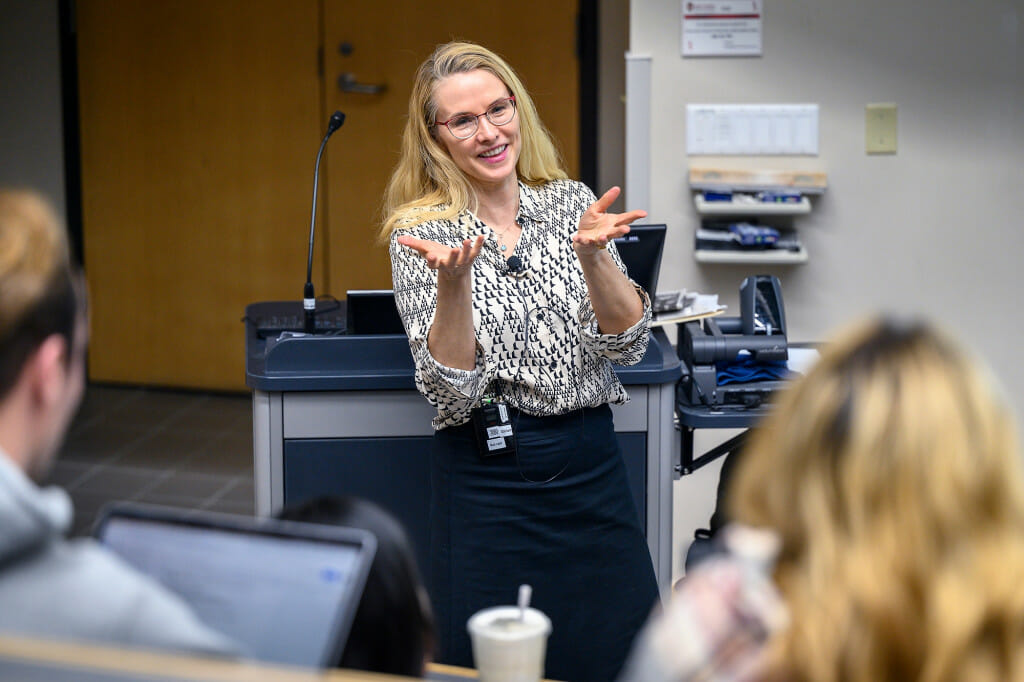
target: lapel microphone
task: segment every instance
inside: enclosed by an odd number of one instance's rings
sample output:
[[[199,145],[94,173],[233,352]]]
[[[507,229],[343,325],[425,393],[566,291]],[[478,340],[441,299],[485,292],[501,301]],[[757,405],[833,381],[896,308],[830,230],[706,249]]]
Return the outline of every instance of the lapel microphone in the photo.
[[[520,258],[514,255],[506,260],[507,274],[519,274],[525,272],[525,269]]]

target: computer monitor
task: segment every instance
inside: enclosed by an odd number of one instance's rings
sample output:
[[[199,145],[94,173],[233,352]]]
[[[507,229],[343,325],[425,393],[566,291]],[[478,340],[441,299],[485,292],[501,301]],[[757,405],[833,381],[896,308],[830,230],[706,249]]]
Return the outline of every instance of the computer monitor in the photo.
[[[405,330],[396,306],[393,290],[348,290],[346,296],[346,333],[351,334],[404,334]]]
[[[626,266],[629,277],[644,289],[653,299],[657,291],[657,285],[666,233],[666,224],[649,224],[647,225],[632,225],[629,233],[614,240],[617,250]]]
[[[233,639],[241,647],[243,657],[275,663],[325,668],[339,661],[376,551],[376,538],[364,530],[124,503],[118,503],[103,509],[94,534],[101,543],[139,571],[150,576],[181,597],[205,624]]]

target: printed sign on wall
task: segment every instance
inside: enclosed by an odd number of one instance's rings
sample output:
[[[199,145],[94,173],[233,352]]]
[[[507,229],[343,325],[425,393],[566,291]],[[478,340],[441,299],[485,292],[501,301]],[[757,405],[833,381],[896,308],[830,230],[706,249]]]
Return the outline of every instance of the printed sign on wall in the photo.
[[[732,56],[760,56],[762,52],[762,30],[763,0],[682,0],[682,57]]]

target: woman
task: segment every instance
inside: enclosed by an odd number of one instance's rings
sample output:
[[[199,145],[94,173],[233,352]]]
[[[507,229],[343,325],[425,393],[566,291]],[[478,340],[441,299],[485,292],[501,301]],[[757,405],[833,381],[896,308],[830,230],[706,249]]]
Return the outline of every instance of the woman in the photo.
[[[434,624],[428,596],[421,581],[412,547],[402,526],[392,515],[372,502],[360,498],[327,496],[315,498],[293,507],[286,507],[277,516],[285,520],[340,526],[370,531],[377,540],[377,550],[340,659],[334,663],[335,667],[423,678],[426,664],[432,659],[434,639]]]
[[[638,363],[646,350],[651,301],[627,276],[611,240],[627,233],[630,224],[645,212],[607,213],[620,191],[615,187],[598,200],[586,186],[566,179],[553,144],[519,78],[501,58],[482,47],[464,42],[440,46],[416,73],[399,163],[389,183],[382,237],[390,242],[395,294],[416,365],[416,386],[437,410],[432,461],[432,577],[442,662],[472,665],[466,621],[478,609],[514,601],[518,584],[532,584],[535,605],[553,620],[545,674],[564,680],[613,680],[658,594],[650,558],[629,489],[608,405],[629,399],[610,365]]]
[[[750,442],[729,492],[732,519],[775,536],[777,556],[768,585],[735,560],[712,560],[688,575],[666,613],[643,637],[625,680],[679,680],[716,670],[717,679],[952,682],[1024,679],[1024,491],[1013,419],[987,378],[954,342],[927,324],[877,320],[858,325],[829,346],[810,373],[789,390]],[[703,633],[705,647],[687,660],[678,644],[689,630]],[[779,617],[773,597],[779,596],[787,617]]]

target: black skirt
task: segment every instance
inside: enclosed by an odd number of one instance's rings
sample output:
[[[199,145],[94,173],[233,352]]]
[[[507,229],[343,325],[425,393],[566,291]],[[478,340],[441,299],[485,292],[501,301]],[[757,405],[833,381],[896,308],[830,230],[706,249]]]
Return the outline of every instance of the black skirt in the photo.
[[[659,598],[649,551],[641,527],[613,426],[610,408],[606,405],[554,417],[536,417],[514,412],[518,454],[480,458],[471,425],[446,428],[434,434],[432,460],[432,594],[438,625],[439,662],[472,667],[473,662],[466,624],[472,614],[485,607],[515,604],[519,584],[528,583],[533,587],[532,605],[549,616],[553,629],[548,643],[545,676],[571,682],[614,680],[629,652],[633,640]]]

